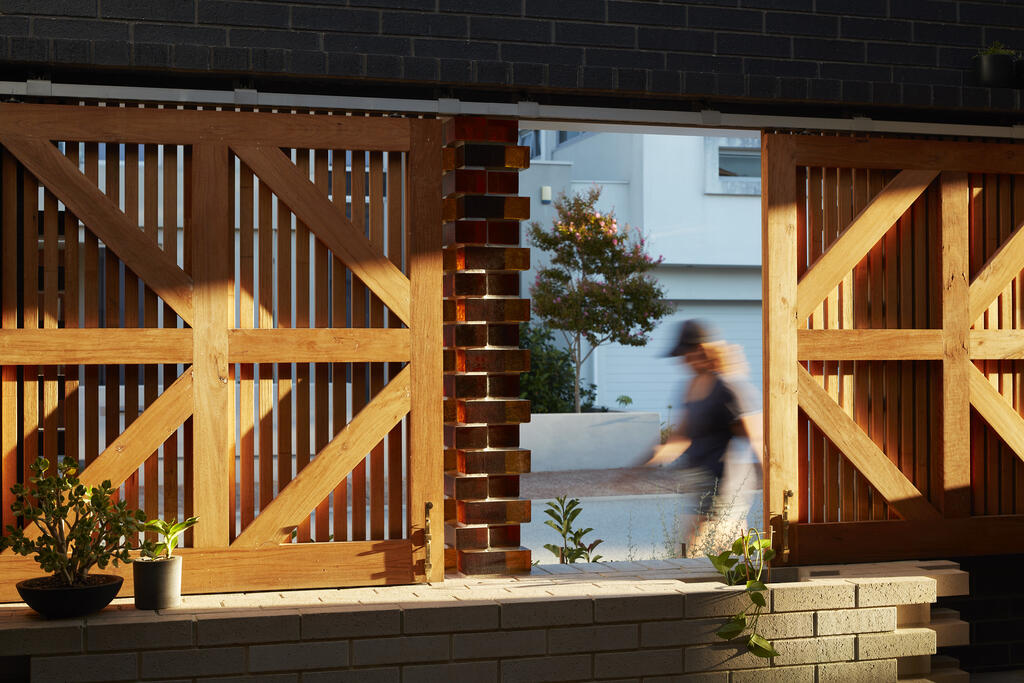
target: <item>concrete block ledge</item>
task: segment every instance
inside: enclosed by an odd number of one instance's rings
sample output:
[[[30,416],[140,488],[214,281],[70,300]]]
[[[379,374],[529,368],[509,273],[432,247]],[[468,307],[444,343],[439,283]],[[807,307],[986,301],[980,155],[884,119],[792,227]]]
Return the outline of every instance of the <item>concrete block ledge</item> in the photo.
[[[533,568],[529,575],[510,577],[451,576],[437,584],[220,595],[186,596],[179,608],[157,612],[136,611],[130,599],[120,599],[98,614],[79,619],[44,621],[21,604],[0,605],[0,655],[5,663],[30,672],[32,681],[85,681],[187,678],[199,681],[226,676],[289,676],[306,680],[416,680],[468,676],[478,681],[650,678],[750,681],[894,680],[912,671],[926,679],[937,643],[961,642],[965,634],[954,611],[929,610],[937,595],[965,589],[968,579],[955,563],[928,561],[801,568],[794,583],[769,583],[768,605],[758,629],[774,642],[781,655],[770,661],[751,656],[740,643],[723,642],[714,635],[726,617],[750,605],[741,587],[724,586],[706,560],[670,559],[647,562],[614,562]]]

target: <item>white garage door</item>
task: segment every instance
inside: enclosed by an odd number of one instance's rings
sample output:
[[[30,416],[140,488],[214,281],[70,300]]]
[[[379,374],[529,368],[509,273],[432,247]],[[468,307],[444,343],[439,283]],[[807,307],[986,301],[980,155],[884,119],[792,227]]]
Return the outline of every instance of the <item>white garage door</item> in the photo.
[[[622,346],[615,344],[600,347],[595,353],[595,370],[598,389],[597,404],[618,410],[616,399],[621,395],[628,395],[633,401],[630,410],[660,412],[663,420],[668,419],[669,405],[676,414],[681,403],[682,392],[690,373],[678,359],[664,357],[676,342],[680,321],[690,318],[699,318],[711,324],[723,339],[743,347],[750,369],[750,380],[756,391],[759,408],[762,383],[761,328],[761,306],[759,301],[679,301],[675,314],[665,320],[653,333],[647,347]]]

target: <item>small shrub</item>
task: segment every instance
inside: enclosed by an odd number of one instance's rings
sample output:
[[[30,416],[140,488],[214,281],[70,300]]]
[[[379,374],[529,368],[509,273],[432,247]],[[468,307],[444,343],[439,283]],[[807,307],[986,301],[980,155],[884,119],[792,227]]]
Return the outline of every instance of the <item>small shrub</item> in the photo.
[[[745,533],[748,525],[746,513],[749,507],[742,498],[752,475],[755,470],[748,466],[740,483],[730,487],[731,495],[723,505],[724,498],[715,505],[711,505],[714,498],[727,492],[719,490],[722,480],[717,481],[713,488],[703,491],[697,505],[698,510],[708,510],[702,516],[698,515],[691,529],[693,538],[692,547],[687,547],[687,555],[692,558],[718,554],[731,547],[737,536]]]
[[[78,463],[70,458],[62,459],[51,474],[46,474],[52,464],[41,456],[31,466],[30,486],[16,484],[10,488],[15,498],[11,508],[15,516],[22,519],[26,527],[34,527],[39,534],[28,536],[23,528],[7,525],[7,536],[0,537],[0,553],[7,547],[19,555],[33,555],[43,570],[50,573],[57,584],[64,586],[85,585],[92,566],[104,569],[110,562],[114,565],[131,562],[129,551],[133,549],[133,540],[145,527],[146,516],[142,510],[130,510],[124,500],[114,503],[111,498],[115,492],[109,480],[90,488],[80,482]],[[152,543],[144,542],[143,549],[152,549]]]
[[[567,499],[567,496],[560,496],[554,501],[549,501],[546,505],[545,513],[551,518],[544,523],[559,533],[562,538],[561,547],[550,543],[543,546],[556,556],[560,564],[570,564],[582,559],[585,562],[598,562],[603,556],[594,554],[596,547],[604,541],[600,539],[587,543],[583,538],[594,530],[589,527],[585,529],[574,528],[573,523],[582,511],[582,506],[578,498]]]
[[[660,443],[663,444],[667,443],[669,439],[675,431],[675,425],[671,423],[670,418],[662,422],[660,426]],[[668,414],[671,416],[672,406],[668,404],[667,409]]]

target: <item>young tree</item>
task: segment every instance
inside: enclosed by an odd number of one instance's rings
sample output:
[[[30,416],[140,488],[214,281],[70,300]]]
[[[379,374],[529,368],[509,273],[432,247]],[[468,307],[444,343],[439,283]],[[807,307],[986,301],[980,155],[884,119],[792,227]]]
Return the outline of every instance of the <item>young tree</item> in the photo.
[[[574,388],[575,377],[573,357],[569,350],[556,345],[553,333],[543,324],[520,323],[520,346],[529,351],[530,370],[520,375],[520,397],[529,400],[531,413],[574,413]],[[594,384],[580,388],[580,397],[583,410],[592,407],[595,397]]]
[[[664,292],[648,274],[662,259],[653,259],[646,253],[644,239],[639,230],[618,225],[612,212],[603,215],[594,208],[602,190],[594,186],[588,191],[570,196],[560,195],[553,204],[558,214],[550,231],[533,221],[530,226],[531,243],[552,255],[550,264],[540,269],[531,290],[533,311],[552,328],[561,332],[572,355],[575,368],[575,411],[580,412],[580,367],[598,346],[610,342],[633,346],[644,346],[656,324],[672,310],[662,299]]]

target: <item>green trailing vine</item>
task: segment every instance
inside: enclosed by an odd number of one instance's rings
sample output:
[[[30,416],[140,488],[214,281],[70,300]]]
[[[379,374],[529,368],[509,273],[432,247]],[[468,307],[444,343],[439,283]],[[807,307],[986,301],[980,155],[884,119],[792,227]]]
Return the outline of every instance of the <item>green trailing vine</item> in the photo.
[[[725,579],[727,585],[745,585],[746,594],[750,600],[752,608],[732,616],[716,633],[719,638],[730,640],[747,635],[747,649],[757,657],[770,658],[779,655],[771,643],[757,632],[759,618],[767,603],[766,596],[767,588],[761,579],[765,565],[775,556],[770,539],[762,539],[757,529],[751,528],[733,543],[732,548],[717,555],[707,555],[713,566]]]
[[[562,539],[561,547],[552,543],[543,546],[556,556],[560,564],[571,564],[581,560],[585,562],[598,562],[603,556],[594,554],[596,547],[603,542],[601,538],[588,543],[584,537],[591,532],[592,528],[574,528],[573,523],[582,511],[582,506],[578,498],[567,499],[567,496],[560,496],[554,501],[549,501],[544,511],[551,519],[545,520],[545,524],[559,533]]]

